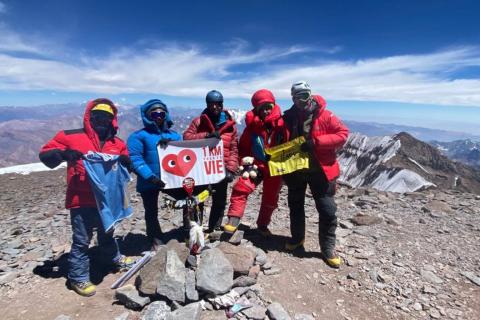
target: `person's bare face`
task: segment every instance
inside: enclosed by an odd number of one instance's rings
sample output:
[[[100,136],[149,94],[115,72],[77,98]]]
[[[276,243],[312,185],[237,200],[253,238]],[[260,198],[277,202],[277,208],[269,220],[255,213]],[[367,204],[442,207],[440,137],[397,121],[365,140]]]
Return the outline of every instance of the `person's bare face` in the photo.
[[[263,120],[271,114],[274,105],[271,103],[266,103],[259,107],[259,117]]]
[[[209,112],[209,113],[215,116],[217,116],[222,112],[223,108],[223,103],[219,102],[210,102],[207,104],[207,108]]]

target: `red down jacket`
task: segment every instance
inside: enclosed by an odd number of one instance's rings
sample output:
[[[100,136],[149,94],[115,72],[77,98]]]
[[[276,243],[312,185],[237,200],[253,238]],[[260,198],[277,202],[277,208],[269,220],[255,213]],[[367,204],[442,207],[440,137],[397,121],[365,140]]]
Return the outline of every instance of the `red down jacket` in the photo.
[[[252,97],[251,101],[254,108],[253,110],[247,112],[245,117],[246,127],[241,136],[239,142],[239,151],[240,159],[247,156],[251,156],[255,158],[255,163],[259,168],[264,176],[264,177],[269,176],[269,171],[265,161],[257,156],[253,150],[256,143],[255,137],[259,137],[262,141],[264,149],[286,142],[286,138],[287,138],[284,126],[284,122],[281,116],[281,108],[276,104],[275,99],[270,90],[262,89],[256,92]],[[273,103],[274,105],[271,113],[262,121],[257,114],[256,108],[266,103]]]
[[[101,147],[99,139],[96,133],[93,129],[90,123],[90,111],[97,103],[105,103],[110,105],[114,111],[114,118],[112,122],[115,132],[118,130],[117,113],[117,109],[111,101],[106,99],[97,99],[87,103],[83,121],[83,128],[77,129],[60,131],[49,141],[41,148],[39,156],[41,161],[46,165],[51,168],[58,166],[63,160],[59,156],[59,151],[63,151],[68,149],[77,150],[85,154],[89,151],[101,152],[116,155],[124,154],[128,156],[128,152],[125,143],[119,138],[115,136],[105,141],[103,147]],[[90,186],[82,160],[74,162],[69,162],[67,168],[67,188],[65,205],[67,209],[82,207],[96,207],[95,199]]]
[[[238,168],[238,151],[237,130],[235,122],[227,110],[223,110],[227,117],[226,123],[218,130],[224,145],[224,161],[226,169],[232,172],[236,172]],[[210,133],[215,132],[215,126],[207,115],[205,110],[200,116],[192,120],[192,122],[183,134],[183,140],[191,140],[204,139]]]
[[[277,207],[279,194],[283,179],[279,176],[271,177],[269,171],[265,158],[264,149],[270,147],[277,145],[286,141],[287,136],[285,131],[280,108],[275,102],[275,98],[269,90],[261,89],[254,93],[251,100],[254,107],[251,111],[247,112],[245,119],[246,127],[241,136],[239,144],[239,152],[241,158],[248,156],[254,157],[254,162],[259,168],[263,177],[263,190],[259,215],[258,214],[257,225],[261,227],[266,227],[270,223],[272,214]],[[255,189],[259,182],[251,179],[239,178],[233,187],[231,195],[228,216],[242,218],[247,204],[248,197]],[[274,106],[270,114],[262,121],[258,114],[258,107],[266,103],[272,103]]]
[[[340,169],[339,164],[336,158],[336,150],[343,146],[348,137],[349,131],[345,124],[330,111],[326,109],[327,102],[320,95],[313,95],[313,98],[319,107],[314,113],[313,121],[310,136],[314,144],[314,151],[316,159],[323,169],[329,181],[335,180],[340,174]],[[298,109],[293,105],[289,110],[285,111],[283,116],[289,136],[289,141],[299,136],[299,128],[302,124],[303,111]]]

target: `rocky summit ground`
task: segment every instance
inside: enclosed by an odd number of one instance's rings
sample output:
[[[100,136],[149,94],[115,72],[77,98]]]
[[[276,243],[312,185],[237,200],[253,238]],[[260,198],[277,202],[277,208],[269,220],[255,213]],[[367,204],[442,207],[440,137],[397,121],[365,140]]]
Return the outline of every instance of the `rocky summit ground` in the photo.
[[[258,235],[253,228],[258,209],[261,189],[251,196],[242,228],[245,232],[243,245],[262,249],[266,253],[267,261],[247,296],[257,302],[258,308],[236,315],[240,319],[268,319],[265,308],[276,302],[294,319],[480,319],[480,197],[472,194],[447,191],[429,190],[416,193],[400,194],[381,192],[369,189],[352,189],[340,187],[337,194],[339,222],[337,248],[345,263],[339,271],[329,268],[320,258],[318,240],[318,217],[311,196],[307,196],[307,238],[305,250],[291,254],[284,251],[283,246],[289,234],[289,224],[286,188],[282,190],[278,209],[275,214],[270,228],[274,234],[270,239]],[[115,299],[110,286],[120,275],[111,273],[92,242],[92,280],[98,284],[97,295],[84,299],[65,287],[65,266],[71,235],[68,210],[63,209],[65,182],[65,170],[26,175],[0,175],[0,319],[145,319],[145,311],[135,311],[127,309]],[[132,190],[132,203],[136,212],[131,219],[122,223],[116,231],[122,250],[129,255],[139,255],[148,248],[144,235],[145,228],[140,198]],[[182,224],[179,211],[162,211],[161,223],[165,231],[173,230]],[[203,310],[200,319],[226,319],[224,310]]]

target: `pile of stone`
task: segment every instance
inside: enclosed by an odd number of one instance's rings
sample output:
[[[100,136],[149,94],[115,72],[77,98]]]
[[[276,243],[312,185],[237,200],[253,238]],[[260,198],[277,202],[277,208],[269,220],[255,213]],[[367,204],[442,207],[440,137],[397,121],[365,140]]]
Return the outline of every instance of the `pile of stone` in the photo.
[[[267,262],[267,254],[237,234],[230,242],[218,241],[208,243],[199,255],[195,256],[189,254],[188,248],[182,243],[172,240],[165,245],[159,247],[154,257],[139,272],[135,280],[135,285],[130,284],[117,289],[114,297],[127,308],[135,310],[142,310],[142,319],[146,320],[161,319],[200,319],[202,312],[216,314],[219,319],[236,316],[241,319],[264,319],[268,312],[271,319],[291,319],[281,305],[277,303],[270,304],[261,297],[261,289],[256,284],[259,273],[266,268],[271,268],[271,263]]]

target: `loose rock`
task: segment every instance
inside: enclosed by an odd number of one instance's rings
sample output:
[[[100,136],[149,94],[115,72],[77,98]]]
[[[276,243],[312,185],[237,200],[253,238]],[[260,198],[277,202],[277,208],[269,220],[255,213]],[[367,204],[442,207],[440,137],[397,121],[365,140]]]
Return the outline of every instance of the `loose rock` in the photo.
[[[376,224],[382,223],[383,219],[379,217],[368,215],[355,215],[351,220],[355,225],[360,226],[368,226]]]
[[[201,311],[202,309],[200,304],[198,303],[193,303],[176,310],[167,315],[166,320],[198,320],[200,319]]]
[[[242,246],[235,246],[225,242],[222,242],[217,248],[222,251],[225,256],[230,262],[232,266],[235,273],[240,274],[247,275],[251,267],[253,266],[256,255],[255,252],[249,249]]]
[[[185,291],[186,273],[186,269],[184,265],[177,255],[175,251],[171,250],[168,250],[167,255],[165,267],[157,285],[156,292],[160,295],[166,297],[172,301],[176,301],[181,303],[185,303]]]
[[[246,287],[251,286],[257,283],[257,280],[248,276],[240,276],[234,280],[233,287]]]
[[[267,310],[265,307],[255,304],[250,308],[246,309],[241,312],[243,314],[249,319],[256,320],[262,320],[266,317],[265,316]]]
[[[202,251],[200,258],[200,262],[196,274],[198,290],[216,295],[229,292],[233,285],[233,267],[229,261],[222,252],[222,251],[216,248]]]
[[[291,320],[291,318],[280,303],[276,302],[272,302],[267,308],[267,313],[270,319],[275,320]]]
[[[199,299],[199,295],[196,289],[196,285],[195,272],[192,270],[187,270],[186,277],[186,299],[189,301],[198,301]]]
[[[439,284],[443,283],[443,280],[436,275],[431,271],[426,270],[422,269],[420,272],[421,276],[426,280],[430,282],[435,284]]]
[[[146,305],[151,302],[149,297],[143,297],[139,296],[138,292],[134,286],[130,284],[116,289],[115,294],[115,298],[128,308],[136,310],[142,309]]]
[[[156,301],[152,303],[148,305],[148,306],[145,310],[141,319],[144,320],[155,320],[166,319],[168,314],[170,314],[171,310],[169,306],[167,305],[165,301]]]

